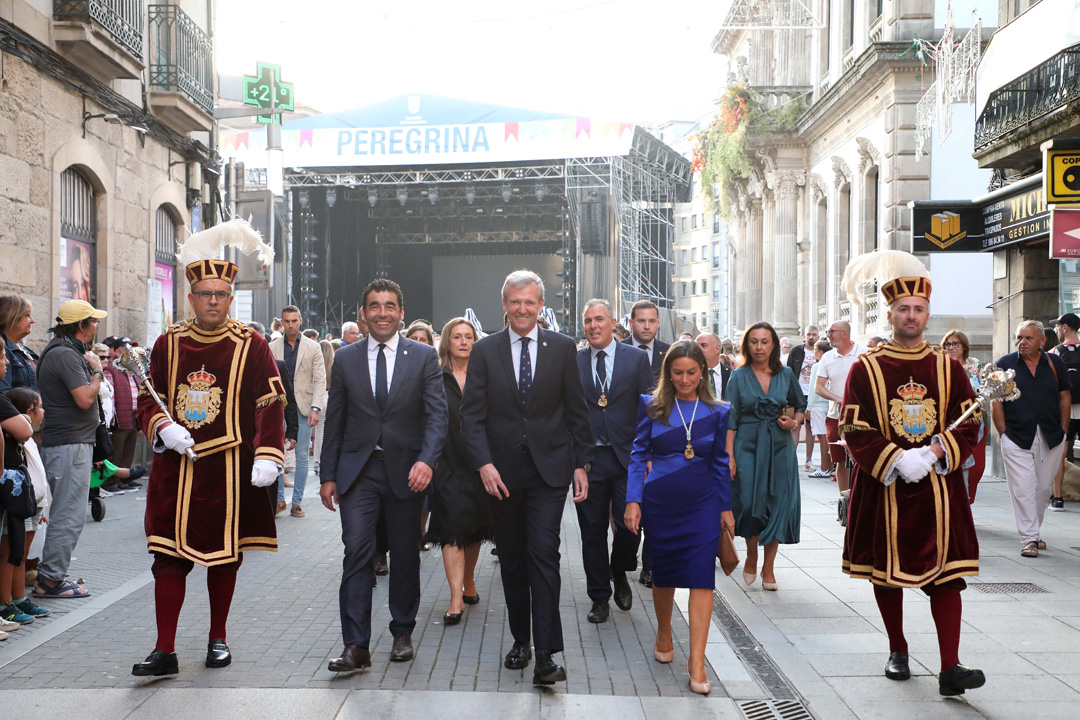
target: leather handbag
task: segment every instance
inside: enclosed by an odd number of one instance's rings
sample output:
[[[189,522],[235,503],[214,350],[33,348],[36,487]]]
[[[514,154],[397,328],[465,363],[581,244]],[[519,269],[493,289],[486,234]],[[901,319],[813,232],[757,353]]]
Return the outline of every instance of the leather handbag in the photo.
[[[733,536],[729,534],[726,530],[722,529],[720,542],[717,552],[717,557],[720,562],[722,570],[726,575],[730,575],[740,563],[740,559],[735,546]]]
[[[92,462],[102,462],[112,456],[114,452],[114,447],[110,431],[108,427],[100,400],[97,402],[99,413],[99,424],[96,429],[95,443],[92,456]]]

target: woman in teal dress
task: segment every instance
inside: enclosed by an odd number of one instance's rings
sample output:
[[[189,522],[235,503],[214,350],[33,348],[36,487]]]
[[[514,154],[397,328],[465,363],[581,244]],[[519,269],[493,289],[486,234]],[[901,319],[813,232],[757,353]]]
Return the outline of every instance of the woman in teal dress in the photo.
[[[659,662],[670,663],[674,656],[671,619],[675,588],[689,588],[690,650],[687,665],[690,687],[695,693],[707,694],[711,688],[705,673],[705,653],[713,604],[717,551],[722,531],[733,532],[734,522],[731,511],[731,486],[726,446],[728,405],[712,396],[704,353],[694,341],[678,341],[667,350],[657,388],[652,396],[642,396],[627,483],[625,526],[636,534],[643,523],[647,528],[652,546],[653,600],[658,627],[653,657]]]
[[[793,372],[781,363],[778,337],[772,326],[765,322],[757,322],[744,333],[741,348],[744,365],[733,372],[728,383],[727,398],[731,406],[728,419],[727,447],[734,486],[732,501],[736,534],[746,539],[747,553],[743,574],[745,583],[752,586],[757,576],[758,545],[763,545],[762,585],[765,590],[776,590],[778,586],[774,571],[774,563],[779,543],[798,544],[800,535],[800,496],[797,452],[791,431],[803,420],[806,402]],[[786,406],[794,409],[793,418],[784,413]]]

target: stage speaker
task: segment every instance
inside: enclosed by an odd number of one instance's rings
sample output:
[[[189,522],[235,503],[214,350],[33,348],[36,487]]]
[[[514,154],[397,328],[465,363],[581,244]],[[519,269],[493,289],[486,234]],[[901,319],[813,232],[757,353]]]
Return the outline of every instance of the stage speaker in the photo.
[[[582,191],[579,196],[580,221],[579,228],[580,246],[582,254],[605,254],[607,247],[608,232],[607,213],[607,204],[605,200],[605,195],[594,191]]]

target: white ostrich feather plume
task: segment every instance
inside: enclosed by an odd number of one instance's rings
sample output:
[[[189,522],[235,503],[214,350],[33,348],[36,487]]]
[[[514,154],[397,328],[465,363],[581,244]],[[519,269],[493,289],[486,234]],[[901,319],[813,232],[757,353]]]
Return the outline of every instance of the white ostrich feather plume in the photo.
[[[274,249],[264,242],[260,233],[252,227],[249,221],[237,217],[231,220],[190,236],[186,242],[180,245],[177,260],[181,266],[205,260],[219,259],[221,248],[229,246],[236,248],[246,255],[258,254],[260,261],[265,265],[272,264],[274,257]]]
[[[920,260],[910,253],[896,250],[877,250],[858,257],[848,263],[841,284],[841,288],[853,304],[862,304],[865,300],[865,296],[860,290],[861,286],[874,282],[885,283],[901,277],[930,277],[928,270]]]

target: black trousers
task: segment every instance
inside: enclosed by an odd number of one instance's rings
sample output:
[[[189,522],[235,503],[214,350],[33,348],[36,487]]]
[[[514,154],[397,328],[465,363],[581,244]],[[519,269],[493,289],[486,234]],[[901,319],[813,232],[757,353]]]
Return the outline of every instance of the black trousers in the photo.
[[[376,550],[376,528],[380,515],[386,514],[388,548],[395,559],[390,569],[389,586],[390,631],[394,636],[412,633],[415,627],[421,589],[419,573],[420,512],[423,496],[419,494],[403,501],[392,493],[382,459],[372,459],[364,468],[360,477],[338,501],[342,525],[342,538],[345,548],[339,601],[344,643],[369,648],[371,639],[372,590],[375,584],[374,561]]]
[[[560,569],[560,526],[568,487],[553,488],[543,481],[530,455],[523,452],[518,481],[508,497],[498,500],[491,498],[494,535],[499,552],[499,562],[510,629],[514,640],[527,645],[532,641],[536,651],[554,653],[563,651],[563,639],[559,608],[561,582]]]
[[[630,532],[625,526],[624,519],[626,504],[627,470],[623,468],[612,447],[598,446],[595,451],[593,464],[589,474],[589,491],[586,500],[575,505],[581,534],[582,556],[589,597],[595,601],[605,601],[612,597],[610,574],[634,571],[637,567],[637,554],[640,536]],[[607,538],[611,520],[615,528],[609,558]]]

